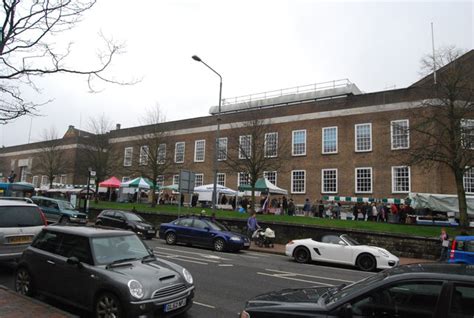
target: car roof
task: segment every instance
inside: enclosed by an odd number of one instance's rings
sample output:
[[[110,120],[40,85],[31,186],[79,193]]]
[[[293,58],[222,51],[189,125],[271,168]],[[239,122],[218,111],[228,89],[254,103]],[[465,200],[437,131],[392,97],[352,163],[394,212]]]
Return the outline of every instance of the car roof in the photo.
[[[114,209],[109,209],[101,211],[101,213],[106,212],[119,212],[127,214],[132,214],[136,215],[137,214],[131,211],[122,210]]]
[[[456,278],[461,279],[467,279],[470,281],[474,281],[474,266],[470,265],[462,264],[434,263],[423,263],[419,264],[414,264],[404,265],[387,270],[383,272],[388,276],[386,277],[404,275],[409,276],[414,276],[418,277],[422,276],[426,276],[430,278],[435,278],[444,279],[449,276],[454,279]]]
[[[455,239],[459,241],[472,240],[474,240],[474,236],[456,236]]]
[[[36,206],[36,204],[27,202],[28,201],[18,200],[2,200],[4,199],[0,200],[0,206]]]
[[[122,230],[108,229],[101,228],[97,227],[87,226],[69,226],[53,225],[48,227],[44,230],[55,232],[59,232],[69,234],[77,235],[87,237],[100,237],[119,236],[136,235],[129,231]]]
[[[30,198],[35,199],[44,199],[54,201],[63,201],[70,202],[65,199],[58,198],[54,198],[42,196],[34,196]]]

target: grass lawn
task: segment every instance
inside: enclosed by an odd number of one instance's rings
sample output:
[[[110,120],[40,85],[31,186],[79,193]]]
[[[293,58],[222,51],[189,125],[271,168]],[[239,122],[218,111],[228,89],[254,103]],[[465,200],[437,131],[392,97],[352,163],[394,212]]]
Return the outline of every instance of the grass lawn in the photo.
[[[339,229],[355,229],[357,230],[379,232],[390,234],[403,234],[420,236],[425,237],[439,237],[441,227],[435,226],[407,225],[383,223],[358,221],[325,219],[309,217],[280,215],[257,215],[258,220],[264,222],[282,222],[296,224],[315,225]],[[172,205],[160,205],[153,208],[148,204],[144,203],[119,203],[113,202],[101,201],[98,203],[91,202],[91,207],[99,209],[108,209],[131,210],[134,208],[139,212],[150,212],[176,215],[195,214],[200,214],[203,208],[193,208],[183,207],[179,210],[178,206]],[[234,211],[230,211],[216,210],[216,218],[231,218],[244,219],[248,218],[248,214]],[[448,234],[452,237],[460,234],[460,230],[454,226],[447,228]],[[205,209],[206,215],[210,216],[212,212],[211,208]],[[470,235],[474,235],[474,231],[470,230]]]

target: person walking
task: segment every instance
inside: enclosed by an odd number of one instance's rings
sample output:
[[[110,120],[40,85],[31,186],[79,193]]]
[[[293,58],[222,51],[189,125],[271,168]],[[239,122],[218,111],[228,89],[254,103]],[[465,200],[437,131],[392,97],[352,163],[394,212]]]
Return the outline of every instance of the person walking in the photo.
[[[321,219],[324,215],[324,205],[322,200],[319,201],[318,210],[318,215]]]
[[[441,250],[440,257],[439,261],[443,262],[447,260],[448,255],[449,243],[449,237],[447,233],[445,228],[444,227],[441,229],[441,233],[439,238],[441,243]]]
[[[288,214],[288,202],[285,196],[283,196],[282,201],[282,215]]]
[[[308,198],[306,198],[303,208],[304,216],[309,216],[309,214],[311,210],[311,206],[310,202]]]
[[[247,221],[247,234],[250,240],[252,240],[252,236],[255,231],[260,228],[260,227],[256,218],[256,213],[255,211],[251,211],[251,214]]]
[[[288,204],[288,214],[289,216],[293,216],[295,214],[296,208],[295,203],[294,205],[293,199],[289,199]]]

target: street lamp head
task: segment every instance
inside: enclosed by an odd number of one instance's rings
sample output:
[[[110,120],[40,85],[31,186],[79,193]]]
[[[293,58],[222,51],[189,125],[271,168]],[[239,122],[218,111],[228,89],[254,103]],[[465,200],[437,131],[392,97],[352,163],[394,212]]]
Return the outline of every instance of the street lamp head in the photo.
[[[196,55],[193,55],[192,58],[193,59],[196,61],[201,62],[203,61]]]

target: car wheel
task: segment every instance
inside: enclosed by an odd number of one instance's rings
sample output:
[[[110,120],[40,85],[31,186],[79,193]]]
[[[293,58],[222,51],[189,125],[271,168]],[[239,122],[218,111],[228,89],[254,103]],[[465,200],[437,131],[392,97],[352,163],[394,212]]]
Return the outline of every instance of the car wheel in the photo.
[[[370,254],[360,254],[357,259],[356,264],[358,268],[364,271],[373,271],[376,267],[376,261],[374,257]]]
[[[176,239],[176,234],[174,232],[170,232],[166,234],[165,239],[166,243],[170,245],[172,245],[176,244],[177,238]]]
[[[122,311],[119,299],[115,295],[111,293],[102,293],[97,299],[95,303],[95,317],[100,318],[113,318],[111,317],[117,318],[122,317]]]
[[[309,250],[305,247],[301,247],[303,246],[296,248],[293,254],[294,256],[295,261],[299,263],[308,263],[311,259]]]
[[[26,296],[33,296],[34,294],[34,289],[32,277],[27,269],[23,267],[21,267],[17,270],[15,278],[15,290],[20,294]]]
[[[99,220],[98,221],[97,220],[95,224],[98,226],[103,226],[103,222]]]
[[[224,251],[225,247],[225,243],[223,239],[219,238],[214,241],[214,250],[219,252]]]

